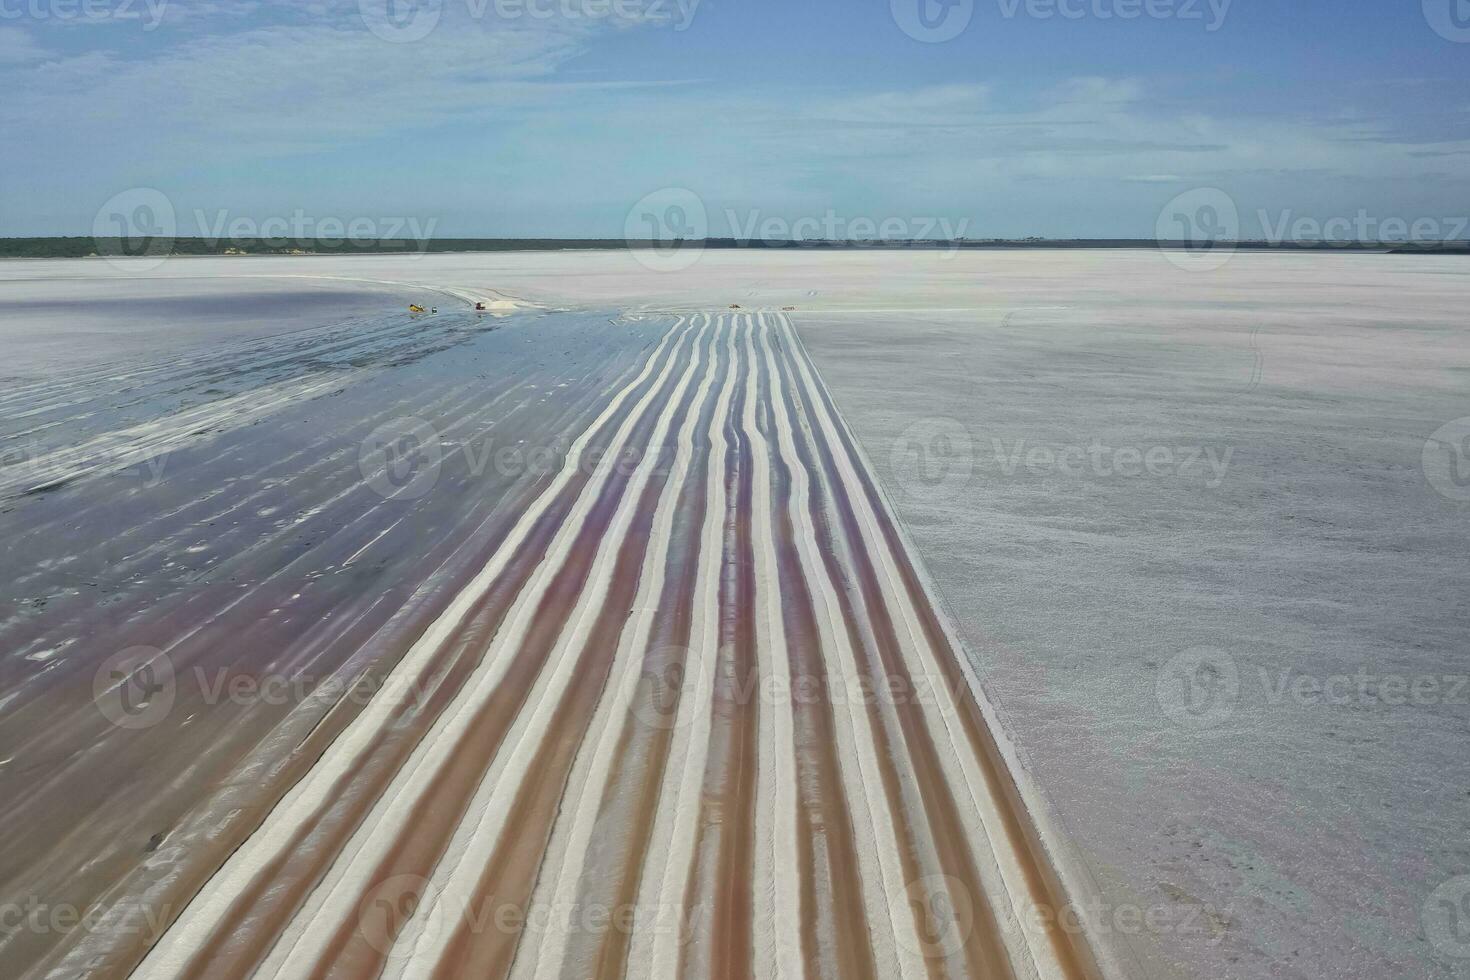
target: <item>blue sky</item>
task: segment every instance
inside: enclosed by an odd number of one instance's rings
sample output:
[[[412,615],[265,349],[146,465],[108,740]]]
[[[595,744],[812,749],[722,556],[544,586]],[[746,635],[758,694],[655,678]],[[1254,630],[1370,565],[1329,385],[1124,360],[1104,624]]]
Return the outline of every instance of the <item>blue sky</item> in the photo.
[[[937,221],[971,236],[1152,237],[1165,204],[1200,187],[1222,191],[1237,208],[1243,237],[1289,218],[1451,222],[1470,208],[1470,0],[949,0],[646,0],[615,0],[624,17],[598,16],[597,0],[258,0],[0,0],[0,124],[7,134],[0,185],[0,235],[91,233],[99,208],[130,187],[156,188],[172,203],[181,235],[227,220],[409,218],[441,235],[620,237],[635,202],[663,188],[686,188],[704,208],[712,235],[758,221],[792,222]]]

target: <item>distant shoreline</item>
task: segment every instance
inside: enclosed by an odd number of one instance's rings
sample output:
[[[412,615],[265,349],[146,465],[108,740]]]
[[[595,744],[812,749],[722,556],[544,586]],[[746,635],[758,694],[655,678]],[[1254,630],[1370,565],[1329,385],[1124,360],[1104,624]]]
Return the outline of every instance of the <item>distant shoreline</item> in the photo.
[[[209,239],[195,238],[122,240],[73,237],[0,238],[0,259],[32,258],[39,259],[143,256],[257,256],[575,251],[622,251],[670,248],[675,243],[613,239],[508,239],[354,240]],[[1227,242],[1209,246],[1184,242],[1141,239],[990,239],[849,241],[831,240],[776,240],[717,238],[679,243],[711,250],[767,249],[859,251],[900,250],[983,250],[1150,249],[1210,251],[1330,251],[1430,255],[1470,255],[1470,242],[1412,244],[1400,242],[1252,241]]]

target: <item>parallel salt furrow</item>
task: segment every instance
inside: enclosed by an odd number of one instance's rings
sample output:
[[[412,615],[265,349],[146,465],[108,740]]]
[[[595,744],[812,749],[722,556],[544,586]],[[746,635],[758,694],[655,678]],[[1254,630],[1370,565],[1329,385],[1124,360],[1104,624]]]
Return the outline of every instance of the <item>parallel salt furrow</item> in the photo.
[[[637,902],[637,918],[626,971],[628,976],[676,977],[680,954],[680,928],[671,928],[669,910],[676,909],[678,927],[688,920],[683,900],[692,862],[696,824],[699,813],[699,788],[704,776],[712,719],[714,665],[719,647],[718,599],[724,522],[728,494],[723,472],[728,448],[723,425],[713,427],[706,477],[705,517],[698,546],[701,557],[696,578],[694,614],[688,657],[692,664],[684,671],[674,731],[685,734],[670,753],[646,867]],[[738,328],[734,323],[726,339],[726,372],[716,409],[717,418],[728,420],[735,383],[735,338]]]
[[[291,791],[261,828],[210,882],[153,950],[139,969],[137,977],[180,976],[180,968],[209,934],[211,923],[221,916],[258,870],[278,856],[271,842],[290,836],[284,828],[304,820],[322,806],[337,777],[370,748],[393,706],[384,699],[373,699],[317,764]],[[520,517],[495,554],[399,662],[388,682],[412,684],[428,669],[441,643],[457,628],[481,594],[494,584],[541,516],[577,475],[584,451],[609,420],[615,418],[624,403],[646,382],[685,323],[682,318],[667,331],[634,381],[620,391],[574,443],[560,473]],[[666,374],[674,362],[671,355],[664,369]]]
[[[402,630],[406,624],[404,617],[412,606],[405,606],[396,612],[373,635],[363,638],[362,643],[375,642],[380,635],[386,638],[380,647],[386,649],[392,646],[391,633]],[[355,793],[366,786],[360,786],[357,777],[363,775],[362,783],[370,784],[376,781],[376,775],[355,769],[351,778],[343,780],[341,786],[343,793]],[[261,886],[267,889],[264,894],[275,900],[279,898],[293,886],[291,882],[276,878],[261,882]],[[428,577],[419,589],[415,599],[426,599],[428,591],[435,591],[433,583],[439,576],[439,572],[447,567],[453,554],[458,552],[458,548],[450,547],[450,557],[445,557],[438,571]],[[444,683],[443,678],[435,681],[432,687],[421,692],[426,701],[419,703],[424,710],[431,714],[438,710],[433,708],[432,700],[439,697]],[[467,547],[474,547],[473,542],[484,535],[491,521],[498,519],[493,511],[468,538],[456,537]],[[450,652],[452,659],[443,666],[446,672],[458,670],[459,666],[456,659],[463,650],[457,639],[454,648]],[[289,865],[283,866],[283,870],[289,869],[287,874],[294,874],[299,870],[309,874],[310,861],[293,860]],[[401,720],[410,725],[418,724],[413,707],[399,699],[404,706],[401,712]],[[227,948],[230,954],[237,954],[236,959],[249,956],[248,947],[243,947],[235,940]],[[244,974],[231,974],[227,972],[219,972],[222,968],[212,958],[210,968],[212,975],[224,976]],[[427,553],[440,554],[442,549],[438,546],[446,542],[435,542],[432,547],[425,549]],[[406,729],[394,725],[394,737],[401,737]],[[161,899],[155,906],[169,907],[172,903]],[[319,742],[320,746],[324,749],[333,736],[329,736],[327,740]],[[224,936],[229,935],[229,930],[217,930],[217,934]],[[344,817],[343,813],[333,813],[332,818],[337,819]],[[450,529],[446,534],[446,539],[454,536],[454,530]],[[122,926],[119,931],[127,933],[127,926]],[[309,851],[314,849],[314,845],[305,844]],[[234,938],[238,940],[241,933],[249,930],[241,930]],[[320,839],[320,826],[314,831]],[[255,909],[251,908],[250,915],[255,917]],[[261,766],[255,766],[252,770],[259,770]],[[483,613],[476,612],[477,619]],[[413,746],[410,740],[408,747]],[[389,753],[397,750],[389,749]]]
[[[576,898],[602,799],[619,743],[611,736],[616,726],[626,720],[642,676],[637,666],[648,644],[659,597],[663,594],[678,493],[665,493],[656,514],[635,604],[636,615],[629,620],[612,668],[610,690],[600,702],[585,741],[592,751],[590,763],[568,795],[565,811],[571,815],[562,863],[544,873],[544,895],[539,891],[532,905],[569,912],[553,918],[539,936],[532,930],[522,940],[524,952],[517,958],[517,971],[528,953],[534,954],[525,970],[527,976],[548,980],[561,975],[570,938],[572,910],[577,908]],[[684,461],[691,459],[694,451],[694,430],[701,413],[690,412],[678,434],[675,475],[682,475]],[[725,325],[722,317],[717,332],[710,340],[710,366],[693,401],[696,406],[704,404],[715,381],[719,364],[716,348]],[[726,418],[716,413],[711,427],[724,426]]]
[[[911,650],[903,645],[889,607],[891,597],[864,544],[864,535],[851,500],[840,489],[846,486],[829,442],[816,439],[814,463],[823,472],[824,509],[834,516],[830,548],[842,557],[846,572],[864,601],[849,614],[863,624],[864,646],[870,661],[868,681],[878,689],[895,689],[903,696],[875,699],[874,706],[892,754],[904,760],[905,778],[897,805],[916,818],[905,822],[913,849],[910,863],[905,867],[906,897],[918,918],[920,936],[939,937],[925,946],[924,955],[929,967],[1001,978],[1013,975],[984,877],[968,841],[985,832],[963,797],[954,795],[954,746],[942,735],[936,738],[925,706],[938,694],[948,706],[947,692],[932,674],[918,670]],[[971,931],[968,942],[955,943],[952,932],[945,932],[947,916],[934,915],[938,910],[959,909]],[[814,433],[821,431],[811,391],[803,389],[801,407]]]
[[[804,498],[794,496],[796,476],[785,458],[775,452],[771,464],[778,488],[774,513],[783,603],[793,675],[800,679],[800,696],[794,698],[797,749],[803,895],[801,935],[811,975],[869,980],[899,975],[895,962],[879,966],[875,947],[884,947],[883,910],[868,907],[876,889],[864,883],[864,872],[872,873],[874,853],[860,851],[859,842],[868,826],[867,803],[843,772],[854,773],[855,765],[844,754],[852,740],[841,702],[831,694],[843,688],[827,662],[831,653],[823,647],[818,597],[802,566],[799,522],[793,515],[793,506],[819,504],[808,479]],[[784,405],[789,399],[789,380],[777,371],[772,393]],[[780,445],[774,409],[764,422],[769,442]],[[798,454],[797,464],[807,466],[806,457]],[[852,812],[855,805],[865,808],[860,815]]]
[[[781,599],[772,515],[773,481],[770,464],[771,448],[756,421],[756,398],[746,401],[744,424],[753,446],[755,496],[753,509],[757,618],[757,647],[763,691],[770,693],[761,702],[761,758],[757,802],[759,846],[755,871],[756,891],[754,903],[757,935],[769,931],[773,945],[757,944],[760,951],[770,950],[773,959],[764,966],[782,978],[799,978],[806,974],[800,932],[801,922],[794,717],[791,694],[796,689],[780,607]],[[755,326],[752,322],[745,338],[748,372],[760,381],[760,364],[756,359]],[[764,389],[770,402],[775,402],[775,376],[767,374]],[[763,317],[760,326],[761,345],[768,343]]]
[[[310,666],[305,662],[311,660],[316,654],[316,647],[329,641],[328,637],[317,644],[309,645],[301,645],[295,660],[284,664],[273,664],[272,669],[291,674],[299,662],[302,666]],[[216,743],[223,745],[230,742],[235,729],[241,729],[248,724],[250,717],[242,713],[237,719],[219,733]],[[356,626],[356,622],[369,614],[372,609],[370,606],[349,623],[345,623],[340,632],[347,632]],[[94,711],[83,716],[95,721],[100,720]],[[310,705],[303,705],[303,708],[310,708]],[[423,542],[416,542],[417,545]]]
[[[320,949],[323,941],[342,934],[366,882],[375,871],[378,856],[388,853],[428,788],[438,778],[471,725],[475,724],[487,699],[497,691],[513,664],[514,654],[533,623],[530,618],[560,568],[571,557],[571,549],[610,484],[610,467],[601,466],[557,531],[539,565],[517,595],[475,671],[439,716],[373,809],[341,850],[341,856],[261,968],[262,977],[284,970],[289,975],[311,967],[310,948]],[[665,393],[665,385],[679,358],[689,334],[683,333],[658,378],[618,428],[607,458],[617,460],[656,397]],[[358,866],[356,856],[360,855],[367,866]]]
[[[479,892],[481,870],[502,843],[502,830],[519,785],[525,780],[537,745],[550,734],[550,721],[576,669],[594,619],[605,599],[618,553],[629,544],[625,537],[657,465],[657,452],[644,455],[599,546],[592,571],[552,655],[538,677],[528,702],[489,769],[470,812],[478,815],[478,825],[450,850],[459,860],[441,862],[430,881],[427,893],[433,896],[407,926],[399,941],[414,952],[403,960],[403,980],[432,977],[446,948],[467,925],[466,914],[485,907],[487,897]],[[695,342],[694,354],[685,373],[660,415],[649,446],[661,446],[701,362],[701,346],[711,328],[708,316]],[[659,508],[672,507],[678,489],[671,478],[661,490]],[[706,372],[712,376],[714,366],[712,358]]]
[[[971,667],[953,646],[862,453],[787,316],[759,314],[680,319],[573,445],[568,460],[390,674],[409,688],[440,671],[455,671],[397,748],[378,754],[405,715],[396,698],[374,698],[334,738],[194,900],[133,976],[193,978],[207,965],[275,980],[448,980],[463,975],[539,980],[589,973],[666,978],[706,971],[795,980],[848,961],[860,973],[909,978],[966,974],[1044,980],[1088,975],[1062,939],[1025,912],[1053,901],[1021,828],[1026,817],[998,784]],[[644,665],[664,663],[655,642],[688,642],[670,732],[640,736],[635,723]],[[395,875],[417,879],[422,902],[391,917],[387,937],[367,934],[363,912]],[[631,934],[613,942],[578,918],[586,904],[618,894],[636,899]],[[331,558],[347,566],[396,539],[398,522],[365,521]],[[608,460],[647,444],[634,470],[615,477],[606,465],[574,483],[581,454],[610,432]],[[599,832],[636,811],[648,820],[599,856]],[[303,842],[348,784],[359,800]],[[507,907],[546,915],[509,930],[495,919]],[[320,521],[356,506],[335,484]],[[792,700],[811,678],[825,678],[819,706]],[[838,930],[865,951],[846,961],[830,947]],[[251,911],[275,883],[288,898],[269,913]],[[444,429],[455,433],[492,409],[470,406]],[[868,698],[892,681],[906,683],[915,698]],[[287,885],[276,873],[295,859],[309,861]],[[833,834],[850,867],[832,869]],[[975,928],[953,946],[953,918]],[[840,880],[856,898],[842,903],[830,892]],[[699,473],[681,466],[707,444]],[[672,434],[675,469],[659,471]],[[351,783],[371,758],[377,771]]]
[[[699,417],[696,455],[682,485],[676,515],[674,543],[666,558],[664,592],[659,596],[649,643],[641,656],[640,679],[624,721],[609,733],[618,743],[610,779],[596,817],[593,849],[586,854],[576,899],[578,910],[618,910],[619,918],[604,928],[579,918],[579,927],[571,936],[563,972],[567,976],[612,976],[625,970],[636,921],[657,923],[659,928],[681,929],[692,925],[682,908],[645,910],[637,905],[651,856],[652,836],[660,809],[662,781],[674,758],[679,689],[686,671],[703,669],[690,650],[696,643],[697,579],[703,555],[698,546],[710,489],[705,474],[715,432],[721,427],[718,397],[708,399]],[[513,977],[522,980],[533,970],[531,950],[518,959]],[[731,374],[723,345],[716,345],[712,355],[721,359],[720,379]],[[550,859],[560,860],[559,841],[554,839]]]
[[[1035,896],[1021,850],[1015,841],[993,839],[991,828],[1004,828],[1003,802],[992,794],[958,713],[951,704],[936,705],[926,698],[923,705],[931,735],[951,746],[946,768],[951,768],[951,785],[968,796],[974,855],[982,867],[999,868],[999,888],[986,888],[989,899],[1005,901],[998,911],[1006,915],[1008,928],[1000,929],[1013,964],[1038,977],[1062,977],[1066,975],[1052,935],[1027,909],[1047,907],[1044,896]],[[856,510],[863,530],[862,547],[876,562],[886,583],[886,596],[904,630],[905,655],[933,680],[947,676],[923,632],[909,592],[899,582],[896,559],[880,529],[870,500],[835,425],[824,388],[819,388],[807,352],[800,345],[788,317],[780,318],[791,345],[791,356],[816,405],[817,417],[841,473],[847,497]],[[977,903],[986,896],[972,896]],[[961,697],[969,692],[950,692]]]
[[[835,587],[819,556],[813,516],[806,505],[812,478],[820,479],[819,473],[809,473],[796,456],[793,427],[783,398],[775,398],[774,405],[781,456],[793,474],[792,517],[800,532],[799,549],[804,574],[818,604],[818,623],[830,676],[840,678],[839,694],[844,710],[834,713],[845,717],[846,724],[840,726],[844,781],[852,810],[869,818],[853,821],[864,830],[858,849],[862,864],[865,900],[879,964],[897,968],[901,977],[925,976],[928,970],[919,952],[923,948],[911,912],[902,899],[907,885],[898,856],[904,844],[896,829],[894,803],[885,793],[877,756],[878,742],[865,706],[851,695],[861,689],[857,654],[851,647]],[[769,346],[765,352],[769,369],[776,371]]]
[[[828,559],[829,570],[847,582],[857,602],[846,610],[855,631],[854,643],[863,652],[864,682],[876,691],[894,691],[897,696],[873,698],[870,703],[876,731],[882,733],[884,762],[901,765],[902,778],[885,772],[897,812],[913,816],[903,822],[908,849],[904,854],[905,902],[913,907],[919,936],[940,938],[925,944],[924,957],[929,968],[1001,978],[1010,975],[967,841],[975,830],[954,797],[943,762],[949,744],[935,741],[917,701],[931,696],[932,677],[915,672],[896,634],[882,583],[862,545],[862,534],[828,443],[814,436],[819,431],[809,393],[803,389],[799,408],[812,439],[811,465],[822,474],[820,510],[832,519],[822,530],[823,549],[838,560]],[[975,939],[961,944],[942,940],[954,934],[944,931],[951,916],[936,916],[936,909],[964,910],[964,922],[973,924]]]
[[[745,425],[745,404],[757,395],[755,376],[742,342],[736,362],[738,389],[726,437],[731,447],[726,457],[727,509],[723,517],[723,548],[718,595],[718,654],[713,667],[712,723],[700,789],[692,861],[686,872],[687,933],[681,937],[681,974],[723,980],[735,980],[761,972],[754,914],[759,813],[756,804],[760,757],[761,694],[758,686],[769,679],[761,676],[757,640],[755,546],[752,515],[755,495],[753,445]],[[752,324],[742,315],[747,332]]]

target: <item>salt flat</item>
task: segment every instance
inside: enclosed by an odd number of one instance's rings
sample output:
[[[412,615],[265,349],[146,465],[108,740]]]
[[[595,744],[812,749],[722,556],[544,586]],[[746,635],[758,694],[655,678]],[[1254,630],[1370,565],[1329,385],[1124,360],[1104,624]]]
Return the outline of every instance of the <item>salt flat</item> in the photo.
[[[877,484],[784,312],[544,309],[507,299],[489,285],[334,276],[385,293],[380,311],[361,309],[371,290],[344,293],[340,319],[319,322],[315,303],[295,328],[235,332],[220,307],[285,311],[301,269],[230,280],[199,276],[120,281],[150,298],[135,358],[70,369],[57,358],[5,392],[0,519],[17,571],[6,582],[0,813],[16,830],[0,849],[0,905],[87,908],[87,928],[20,928],[0,938],[0,970],[21,977],[507,976],[599,975],[1096,976],[1091,948],[1035,912],[1063,907],[1062,889],[1022,802],[967,660],[935,606]],[[48,299],[31,278],[12,330],[26,339],[27,309],[108,321],[107,280],[90,280],[91,299]],[[85,278],[51,279],[63,296]],[[409,299],[444,313],[410,313]]]
[[[59,304],[75,292],[183,296],[204,304],[255,291],[288,297],[304,289],[342,289],[344,316],[415,298],[509,297],[572,318],[512,316],[501,335],[480,335],[484,322],[447,323],[438,358],[399,374],[412,334],[388,328],[370,351],[345,350],[328,368],[365,373],[343,381],[329,425],[358,424],[373,403],[373,378],[387,378],[393,404],[417,410],[435,383],[468,399],[476,378],[533,377],[542,389],[517,396],[505,438],[536,438],[553,409],[543,389],[567,379],[580,399],[554,426],[570,435],[605,403],[608,384],[652,344],[661,317],[726,310],[727,325],[794,306],[788,316],[960,633],[1004,736],[1019,754],[1021,784],[1106,963],[1131,976],[1463,976],[1464,961],[1426,935],[1440,886],[1470,872],[1467,657],[1465,524],[1470,508],[1455,484],[1425,474],[1426,440],[1470,408],[1470,344],[1463,333],[1470,264],[1455,257],[1241,253],[1219,270],[1191,273],[1153,252],[815,252],[709,252],[682,272],[655,272],[624,252],[170,260],[141,279],[99,260],[0,263],[0,301]],[[260,445],[312,449],[298,434],[323,423],[320,399],[292,409],[281,442],[244,443],[245,432],[182,451],[204,454],[167,512],[208,491],[222,459],[261,465]],[[495,516],[486,486],[455,472],[452,507],[411,513],[382,560],[407,572],[418,540]],[[126,547],[102,552],[155,577],[114,583],[123,605],[105,621],[125,622],[166,572],[168,556]],[[347,568],[381,529],[370,520],[300,567],[306,577]],[[86,614],[83,584],[56,613],[19,620],[35,641],[22,654],[48,653],[42,629]],[[92,493],[93,512],[139,522],[142,498]],[[46,540],[31,537],[39,581],[65,582],[92,557],[49,571]],[[171,322],[199,349],[190,317],[152,313],[149,343],[166,345]],[[443,406],[445,424],[495,417],[484,399]],[[291,556],[253,550],[232,565],[254,575]],[[344,517],[328,471],[301,486]],[[539,323],[574,362],[564,368],[535,347]],[[11,679],[67,670],[65,652],[24,668]],[[494,485],[505,500],[524,497],[537,483],[528,475]],[[207,603],[176,574],[179,608]],[[68,355],[53,348],[36,357],[41,378]],[[89,437],[121,407],[105,408],[77,431]],[[257,712],[234,725],[232,739],[264,723]],[[622,312],[652,318],[610,324]],[[169,532],[191,544],[191,525]],[[314,593],[308,613],[330,606]]]
[[[1195,275],[1129,255],[1003,257],[971,266],[1001,301],[970,312],[801,316],[804,337],[873,459],[971,648],[986,688],[1099,891],[1115,943],[1133,975],[1463,977],[1466,964],[1425,937],[1438,889],[1470,871],[1470,711],[1465,496],[1452,500],[1429,483],[1423,464],[1426,442],[1441,426],[1470,412],[1470,341],[1463,317],[1470,266],[1397,256],[1238,256],[1220,273]],[[1138,910],[1160,916],[1155,927],[1137,925]]]

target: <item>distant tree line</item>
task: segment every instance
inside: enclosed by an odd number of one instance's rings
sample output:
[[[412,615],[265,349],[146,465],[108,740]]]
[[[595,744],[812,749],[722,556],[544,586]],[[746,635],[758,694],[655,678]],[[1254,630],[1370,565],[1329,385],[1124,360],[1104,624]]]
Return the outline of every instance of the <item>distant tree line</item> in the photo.
[[[481,239],[369,240],[164,238],[160,239],[76,237],[0,238],[0,258],[80,258],[98,256],[154,256],[168,254],[181,256],[343,254],[573,250],[617,250],[698,246],[710,249],[768,249],[791,248],[826,249],[1000,249],[1137,248],[1180,247],[1201,250],[1198,244],[1131,239],[1000,239],[831,241],[827,240],[778,241],[754,239],[719,238],[678,242],[629,241],[621,239]],[[1470,242],[1412,244],[1396,243],[1240,241],[1215,243],[1213,247],[1246,250],[1355,250],[1403,253],[1470,254]]]

